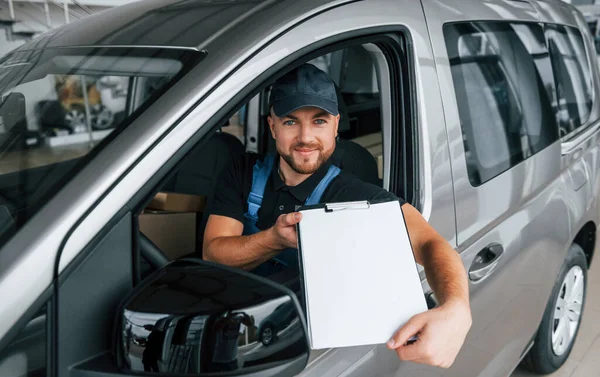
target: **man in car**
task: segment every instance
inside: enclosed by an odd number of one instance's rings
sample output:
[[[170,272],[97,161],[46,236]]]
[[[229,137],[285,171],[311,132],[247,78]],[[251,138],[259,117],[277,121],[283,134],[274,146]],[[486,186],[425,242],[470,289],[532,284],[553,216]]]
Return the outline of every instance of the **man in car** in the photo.
[[[296,224],[301,221],[301,214],[296,211],[299,205],[364,200],[375,202],[398,200],[401,204],[417,263],[424,266],[428,280],[439,302],[436,308],[415,316],[394,334],[386,346],[396,351],[400,359],[448,368],[454,361],[471,326],[471,319],[467,278],[461,259],[449,243],[434,230],[414,207],[380,187],[365,183],[334,166],[329,160],[335,148],[340,116],[334,84],[324,72],[309,64],[305,64],[283,76],[274,83],[270,100],[269,127],[276,144],[277,156],[268,156],[262,159],[248,155],[240,161],[236,160],[224,172],[217,186],[205,232],[203,251],[204,259],[252,271],[263,276],[275,273],[283,268],[296,266],[298,262],[295,250],[297,246]],[[413,343],[407,341],[416,333],[419,339]]]

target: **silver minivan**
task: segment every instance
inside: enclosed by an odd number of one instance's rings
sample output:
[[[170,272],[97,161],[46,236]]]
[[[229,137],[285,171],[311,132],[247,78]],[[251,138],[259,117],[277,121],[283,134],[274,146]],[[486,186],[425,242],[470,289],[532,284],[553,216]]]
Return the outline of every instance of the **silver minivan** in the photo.
[[[564,363],[576,338],[585,303],[588,268],[592,260],[600,214],[597,197],[600,183],[600,79],[593,41],[583,16],[573,7],[558,0],[238,0],[147,0],[98,13],[40,36],[0,59],[0,337],[0,376],[125,376],[129,375],[368,376],[509,376],[519,363],[540,374],[554,371]],[[203,229],[220,172],[234,158],[247,153],[266,155],[275,149],[266,127],[269,87],[278,76],[307,61],[326,71],[337,85],[342,120],[334,159],[342,168],[411,202],[460,254],[469,277],[473,325],[453,367],[442,369],[402,361],[382,344],[333,349],[308,349],[301,278],[284,274],[268,279],[201,260]],[[423,292],[431,309],[437,304],[421,268]]]

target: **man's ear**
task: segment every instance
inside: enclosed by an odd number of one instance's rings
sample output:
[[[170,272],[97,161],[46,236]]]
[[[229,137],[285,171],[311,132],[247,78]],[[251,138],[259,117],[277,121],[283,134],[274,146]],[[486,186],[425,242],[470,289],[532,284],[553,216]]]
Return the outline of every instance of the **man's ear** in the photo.
[[[339,121],[340,123],[341,115],[339,114],[335,117],[335,120],[334,133],[337,138],[338,135]]]
[[[276,139],[275,126],[275,124],[272,113],[268,115],[267,119],[269,126],[273,139]]]

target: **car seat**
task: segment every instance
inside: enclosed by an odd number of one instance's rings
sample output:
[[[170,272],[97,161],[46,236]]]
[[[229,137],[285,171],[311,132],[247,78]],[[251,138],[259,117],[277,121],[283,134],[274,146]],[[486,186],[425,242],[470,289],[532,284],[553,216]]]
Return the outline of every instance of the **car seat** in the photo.
[[[179,193],[205,196],[207,200],[206,209],[212,201],[221,172],[226,168],[231,160],[243,156],[245,149],[241,141],[233,135],[223,132],[218,132],[210,137],[208,141],[199,143],[189,152],[178,171],[165,185],[162,190]],[[196,217],[196,245],[195,256],[201,257],[204,231],[208,218],[207,210]]]
[[[332,163],[344,171],[353,175],[365,182],[380,186],[381,184],[378,174],[377,162],[371,153],[359,144],[352,141],[338,138],[336,142],[336,148],[331,158]],[[340,91],[336,84],[336,90],[340,115],[339,129],[350,129],[349,118],[347,107]]]

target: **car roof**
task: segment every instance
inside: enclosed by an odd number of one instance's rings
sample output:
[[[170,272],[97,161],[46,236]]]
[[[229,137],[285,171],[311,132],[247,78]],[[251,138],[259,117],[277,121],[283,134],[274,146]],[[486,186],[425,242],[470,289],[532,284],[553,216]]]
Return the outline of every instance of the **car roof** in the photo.
[[[236,36],[251,31],[255,33],[263,29],[267,32],[270,28],[264,14],[277,15],[276,23],[285,24],[304,14],[314,14],[317,9],[331,8],[343,3],[354,2],[359,0],[179,0],[143,0],[99,12],[45,33],[17,49],[21,50],[54,47],[95,46],[126,46],[183,48],[201,50],[218,37],[220,43],[235,42]],[[557,10],[567,4],[559,0],[511,0],[532,3],[545,3]],[[504,0],[487,0],[488,3],[500,2]]]
[[[269,28],[262,15],[266,12],[273,14],[274,8],[279,9],[278,16],[290,19],[296,16],[311,12],[314,8],[348,2],[351,0],[312,0],[308,1],[286,0],[143,0],[103,11],[50,31],[23,46],[19,50],[53,47],[92,46],[149,46],[178,48],[201,49],[210,41],[223,34],[237,28]]]

